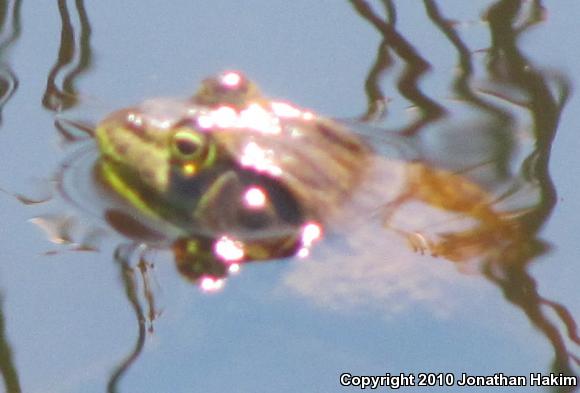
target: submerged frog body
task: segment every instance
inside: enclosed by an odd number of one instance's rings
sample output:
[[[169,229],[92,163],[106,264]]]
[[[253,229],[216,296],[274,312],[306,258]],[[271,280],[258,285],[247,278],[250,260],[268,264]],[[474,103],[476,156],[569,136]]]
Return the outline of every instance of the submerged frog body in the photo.
[[[257,260],[290,255],[311,244],[314,235],[349,199],[363,178],[372,151],[365,143],[343,126],[286,103],[265,99],[254,84],[238,72],[228,72],[206,80],[195,96],[186,100],[158,99],[144,102],[140,105],[115,112],[100,122],[96,130],[96,137],[101,154],[99,169],[101,179],[130,205],[149,226],[170,224],[177,238],[176,258],[186,260],[205,254],[208,259]]]

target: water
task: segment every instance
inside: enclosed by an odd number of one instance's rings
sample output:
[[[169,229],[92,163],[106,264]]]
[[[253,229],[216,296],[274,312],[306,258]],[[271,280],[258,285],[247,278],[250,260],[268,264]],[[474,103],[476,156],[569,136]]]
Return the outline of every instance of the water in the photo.
[[[0,287],[3,322],[0,331],[1,370],[7,392],[193,391],[288,392],[339,392],[339,374],[366,375],[438,373],[523,376],[533,373],[579,375],[579,339],[575,321],[580,314],[580,294],[577,288],[579,250],[575,233],[580,205],[575,195],[579,142],[574,128],[579,122],[575,89],[580,61],[575,45],[579,5],[557,0],[542,5],[535,1],[465,2],[400,2],[268,1],[235,2],[226,0],[195,6],[183,0],[161,6],[154,2],[66,2],[35,4],[13,1],[2,2],[0,45],[0,163],[1,242]],[[93,142],[81,132],[58,132],[55,118],[94,121],[111,110],[154,96],[188,96],[207,75],[231,68],[243,70],[269,94],[346,121],[375,140],[377,150],[386,149],[380,138],[396,139],[427,164],[467,175],[495,196],[505,196],[497,205],[519,221],[522,235],[508,247],[481,247],[474,264],[413,251],[404,237],[367,223],[348,236],[336,237],[317,249],[310,260],[249,264],[218,293],[205,294],[178,274],[166,249],[147,254],[155,266],[144,273],[124,269],[122,253],[112,256],[124,237],[113,234],[99,214],[102,201],[91,194],[83,164],[66,170],[78,207],[51,191],[50,182],[61,166]],[[28,220],[39,217],[53,221],[65,217],[72,244],[53,244]],[[469,391],[573,391],[572,387],[472,387]],[[425,214],[411,207],[400,222],[420,227]],[[14,194],[49,202],[23,204]],[[430,391],[417,385],[404,391]],[[439,391],[462,390],[457,387],[439,387]],[[442,231],[451,230],[443,219]]]

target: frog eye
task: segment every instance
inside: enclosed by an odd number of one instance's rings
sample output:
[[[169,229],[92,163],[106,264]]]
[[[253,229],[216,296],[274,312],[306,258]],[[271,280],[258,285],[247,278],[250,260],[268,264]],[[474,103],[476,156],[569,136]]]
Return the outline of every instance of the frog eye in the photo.
[[[173,137],[173,141],[172,141],[174,150],[177,154],[183,158],[188,159],[193,159],[197,158],[202,154],[205,149],[206,142],[204,137],[200,134],[192,132],[188,130],[182,130],[176,132]]]
[[[239,72],[232,71],[204,80],[199,90],[193,98],[197,104],[213,107],[227,105],[236,108],[241,108],[245,107],[251,102],[255,100],[261,99],[261,95],[256,85]]]

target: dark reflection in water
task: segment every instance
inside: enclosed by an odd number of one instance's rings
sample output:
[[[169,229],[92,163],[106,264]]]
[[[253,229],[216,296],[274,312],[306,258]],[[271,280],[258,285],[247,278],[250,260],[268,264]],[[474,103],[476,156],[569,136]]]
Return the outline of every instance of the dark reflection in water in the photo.
[[[48,76],[46,88],[42,103],[45,108],[57,112],[72,108],[77,105],[79,96],[75,83],[80,75],[90,69],[92,62],[92,48],[90,43],[91,27],[83,0],[75,0],[74,6],[77,23],[73,24],[67,0],[59,0],[58,5],[61,22],[61,27],[60,47],[57,59]],[[135,272],[129,261],[135,247],[122,245],[118,248],[114,257],[119,266],[121,276],[127,298],[135,314],[138,324],[138,336],[134,348],[111,374],[107,387],[107,392],[116,392],[121,379],[140,354],[145,343],[147,318],[139,301],[139,297],[136,289]],[[80,123],[60,119],[56,119],[55,126],[62,137],[69,141],[79,140],[77,132],[71,131],[71,127],[90,135],[93,130]],[[149,321],[154,320],[153,302],[151,293],[146,286],[144,293],[151,307],[149,315]],[[143,282],[148,283],[144,266],[146,262],[141,261],[140,270],[143,277]],[[58,225],[58,232],[64,229]],[[61,170],[67,170],[66,164]],[[78,249],[85,249],[81,244]]]
[[[2,122],[2,112],[4,107],[17,90],[18,86],[18,79],[6,58],[10,49],[20,36],[21,32],[20,16],[21,0],[15,0],[13,1],[0,1],[0,125]],[[4,307],[3,296],[0,295],[0,371],[2,375],[5,388],[8,393],[19,393],[21,391],[18,373],[13,359],[12,350],[6,335],[6,321],[4,315]]]
[[[384,21],[365,0],[350,0],[355,11],[380,33],[381,39],[376,58],[368,73],[364,88],[368,98],[368,107],[361,120],[368,122],[381,119],[387,112],[386,98],[380,85],[382,77],[392,71],[396,60],[404,62],[403,70],[397,80],[397,90],[419,110],[420,116],[400,129],[392,131],[403,141],[416,143],[419,153],[417,159],[417,185],[422,187],[422,198],[432,205],[477,219],[481,225],[472,231],[449,231],[435,241],[418,244],[417,249],[452,260],[459,265],[475,254],[480,258],[482,274],[500,289],[507,300],[522,310],[531,322],[547,338],[554,350],[551,372],[574,375],[574,364],[580,365],[580,359],[574,353],[580,343],[576,323],[566,307],[540,295],[535,280],[528,272],[529,263],[549,248],[537,235],[550,216],[556,201],[556,192],[548,171],[551,145],[569,92],[568,82],[562,78],[541,73],[521,52],[518,46],[520,36],[531,26],[540,22],[543,15],[541,1],[527,2],[512,0],[497,1],[487,13],[492,42],[486,53],[485,86],[476,88],[474,53],[462,40],[453,23],[447,20],[434,0],[424,0],[426,15],[457,52],[459,69],[450,86],[458,101],[476,110],[482,118],[487,136],[493,141],[484,161],[464,162],[460,165],[433,158],[417,138],[428,127],[451,118],[446,107],[422,91],[419,85],[422,78],[431,67],[428,59],[396,28],[397,10],[392,1],[381,1],[386,17]],[[74,5],[78,22],[73,22],[67,1],[59,0],[58,5],[62,23],[60,48],[57,59],[48,76],[46,89],[42,102],[45,108],[55,112],[74,107],[79,99],[75,81],[91,67],[90,25],[83,1],[77,0]],[[134,244],[119,246],[114,257],[119,267],[126,295],[137,319],[137,339],[128,354],[111,373],[107,388],[109,392],[116,392],[121,380],[140,355],[145,344],[147,327],[156,317],[154,295],[148,284],[148,265],[139,246]],[[19,34],[19,1],[2,2],[2,36],[0,48],[0,110],[16,89],[17,78],[3,60],[3,55]],[[530,114],[534,146],[515,172],[512,168],[516,147],[514,132],[516,120],[509,109],[511,105]],[[480,205],[461,193],[468,194],[482,177],[491,185],[489,192],[498,194],[494,203],[516,200],[518,205],[503,216],[488,206],[480,210]],[[10,347],[6,339],[3,315],[0,308],[0,366],[7,392],[20,392],[18,375],[12,360]],[[69,140],[75,136],[57,124],[60,133]],[[429,171],[436,164],[451,170],[447,172]],[[418,192],[396,202],[401,204],[418,197]],[[462,183],[463,176],[475,179],[473,183]],[[143,293],[139,293],[138,281],[142,283]],[[462,126],[458,124],[451,127],[456,131]],[[479,189],[471,194],[484,195]]]
[[[361,121],[370,121],[382,118],[387,115],[386,98],[380,86],[381,78],[392,65],[393,61],[385,38],[378,48],[376,59],[369,72],[365,84],[365,90],[368,102],[368,108],[365,114],[361,117]],[[373,14],[366,3],[358,1],[359,2],[351,1],[361,15],[369,21],[375,20],[374,26],[380,31],[380,27],[385,24]],[[388,0],[383,3],[387,14],[387,24],[394,26],[396,22],[396,9],[391,1]]]
[[[365,0],[350,0],[358,13],[380,32],[383,40],[380,44],[376,63],[371,70],[367,79],[366,89],[370,105],[364,118],[373,118],[380,114],[380,109],[384,102],[384,98],[374,82],[378,82],[378,77],[391,66],[390,53],[395,53],[405,64],[405,68],[398,80],[397,87],[403,96],[421,109],[421,117],[398,132],[404,135],[413,135],[426,125],[440,118],[445,112],[444,108],[439,104],[422,92],[418,85],[421,78],[431,66],[408,41],[395,29],[395,8],[391,1],[382,1],[385,9],[391,20],[386,22],[376,15]]]
[[[542,297],[538,292],[536,282],[526,269],[534,257],[546,251],[546,247],[537,237],[539,231],[550,215],[556,203],[556,191],[550,176],[548,167],[551,147],[557,128],[562,110],[567,100],[569,89],[567,82],[561,79],[550,80],[534,68],[533,64],[523,54],[517,44],[519,36],[530,26],[541,21],[542,11],[540,1],[533,2],[525,17],[518,28],[517,23],[522,15],[524,2],[511,0],[499,2],[489,9],[487,17],[490,24],[492,43],[489,53],[488,71],[493,80],[503,85],[518,88],[523,97],[512,99],[520,103],[521,107],[530,113],[532,120],[531,131],[535,138],[534,148],[524,161],[519,174],[521,178],[537,185],[539,201],[533,208],[523,213],[519,218],[528,240],[527,244],[515,245],[502,251],[496,260],[502,263],[499,270],[496,266],[496,261],[489,260],[484,270],[486,277],[499,286],[508,300],[522,309],[531,321],[549,340],[555,350],[555,358],[552,367],[554,373],[561,372],[572,375],[571,361],[580,366],[580,359],[567,348],[563,337],[557,326],[546,314],[545,309],[552,309],[566,327],[568,337],[578,350],[580,343],[576,329],[576,323],[565,307]]]
[[[513,120],[509,112],[499,105],[495,105],[491,100],[487,100],[472,90],[474,68],[471,51],[461,40],[452,23],[445,19],[439,10],[436,2],[427,0],[425,2],[426,12],[436,27],[440,29],[459,54],[457,76],[453,81],[452,87],[458,99],[464,101],[482,113],[487,113],[491,123],[486,131],[493,133],[495,151],[489,155],[500,177],[508,177],[508,167],[514,146],[512,133],[504,131],[513,129]]]
[[[125,293],[137,318],[138,324],[138,336],[134,348],[112,373],[109,381],[107,385],[107,392],[112,393],[118,391],[118,386],[122,378],[132,365],[139,357],[145,345],[147,318],[140,303],[138,291],[136,287],[135,275],[136,273],[130,261],[131,255],[135,254],[134,246],[124,246],[117,248],[114,258],[121,268],[121,272],[125,289]],[[146,262],[141,260],[139,266],[140,274],[146,274]],[[146,298],[152,299],[150,290],[146,289]],[[153,310],[150,310],[149,321],[153,320]],[[144,278],[143,282],[147,282],[146,276]]]
[[[21,392],[18,374],[13,360],[12,351],[6,337],[5,321],[4,314],[3,299],[0,295],[0,368],[2,375],[6,392],[11,393],[17,393]]]
[[[538,292],[536,282],[527,270],[529,263],[549,248],[538,236],[539,231],[550,216],[556,202],[556,192],[548,170],[551,147],[562,111],[569,95],[568,81],[557,75],[549,76],[538,71],[530,60],[524,56],[518,46],[519,37],[530,27],[542,21],[544,11],[540,1],[529,2],[506,0],[497,2],[487,12],[492,42],[487,54],[488,87],[473,91],[473,56],[471,51],[462,41],[451,22],[445,19],[435,1],[424,0],[427,14],[459,53],[459,71],[453,82],[453,89],[460,100],[476,108],[489,117],[486,132],[493,134],[495,151],[490,153],[490,160],[484,163],[498,181],[513,177],[513,185],[498,200],[508,200],[521,193],[526,193],[526,199],[534,199],[511,218],[516,225],[509,231],[515,235],[507,244],[493,243],[482,263],[482,271],[486,278],[498,286],[507,300],[521,309],[537,329],[544,334],[553,347],[555,354],[551,369],[552,373],[576,374],[571,364],[580,365],[580,358],[574,354],[580,344],[576,323],[566,307],[543,297]],[[428,123],[441,118],[444,110],[420,92],[417,83],[421,75],[429,66],[405,40],[396,34],[392,22],[383,22],[365,1],[352,0],[355,9],[381,32],[384,38],[368,81],[372,86],[367,88],[369,107],[365,118],[374,118],[379,110],[376,103],[383,99],[378,83],[378,77],[394,63],[389,54],[391,49],[407,63],[407,70],[399,80],[398,86],[402,94],[416,104],[422,112],[421,119],[400,131],[404,135],[416,134]],[[511,175],[509,167],[516,147],[514,143],[515,120],[508,110],[484,98],[482,94],[501,99],[507,106],[514,105],[529,112],[531,119],[530,132],[535,139],[534,147],[523,161],[518,173]],[[440,243],[431,245],[431,249],[453,260],[452,253],[474,241],[485,243],[486,231],[477,233],[477,239],[469,239],[457,233]],[[388,16],[392,19],[395,13],[391,2],[384,1]],[[574,391],[575,387],[555,388],[555,391]],[[489,231],[493,232],[501,229],[490,223]],[[558,329],[559,323],[565,327],[565,332]],[[568,348],[567,339],[574,348]]]
[[[18,85],[18,79],[5,59],[10,48],[19,37],[21,32],[20,17],[21,0],[15,0],[13,1],[1,1],[0,4],[0,125],[2,121],[2,110],[17,89]]]
[[[67,0],[58,0],[58,7],[61,20],[61,32],[59,53],[56,61],[48,75],[46,89],[42,102],[44,107],[53,111],[61,111],[73,107],[78,101],[79,95],[75,83],[77,78],[91,67],[92,57],[92,50],[90,44],[91,28],[83,0],[75,0],[74,5],[76,22],[71,17]]]

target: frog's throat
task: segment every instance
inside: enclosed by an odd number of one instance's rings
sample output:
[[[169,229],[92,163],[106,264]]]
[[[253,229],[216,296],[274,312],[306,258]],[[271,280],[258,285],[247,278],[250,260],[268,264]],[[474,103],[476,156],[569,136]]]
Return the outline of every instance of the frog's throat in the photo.
[[[134,183],[127,181],[127,177],[122,175],[117,168],[118,165],[107,159],[101,159],[98,163],[98,172],[103,182],[130,205],[137,209],[143,215],[150,219],[159,219],[159,213],[158,209],[153,209],[148,201],[143,197],[142,187],[136,187]]]
[[[155,222],[162,221],[180,229],[179,232],[184,233],[210,236],[211,232],[205,232],[197,226],[206,218],[207,209],[211,209],[212,200],[216,199],[219,194],[223,192],[224,187],[235,180],[235,174],[231,171],[227,171],[213,179],[209,183],[198,196],[191,200],[175,206],[166,199],[167,194],[154,189],[140,179],[136,171],[114,160],[102,157],[98,164],[98,172],[101,182],[133,209],[137,210],[147,220]]]
[[[150,185],[142,181],[135,171],[113,160],[102,157],[98,164],[98,173],[102,182],[115,194],[133,209],[136,209],[147,220],[155,222],[162,221],[178,228],[184,228],[182,224],[186,226],[193,225],[194,219],[193,209],[199,202],[193,201],[191,205],[187,204],[176,207],[167,201],[165,193],[155,189],[152,189]],[[221,183],[218,178],[215,185],[211,185],[208,192],[216,193],[215,187],[221,185]],[[189,232],[185,229],[178,232]],[[201,199],[205,196],[202,194]]]

